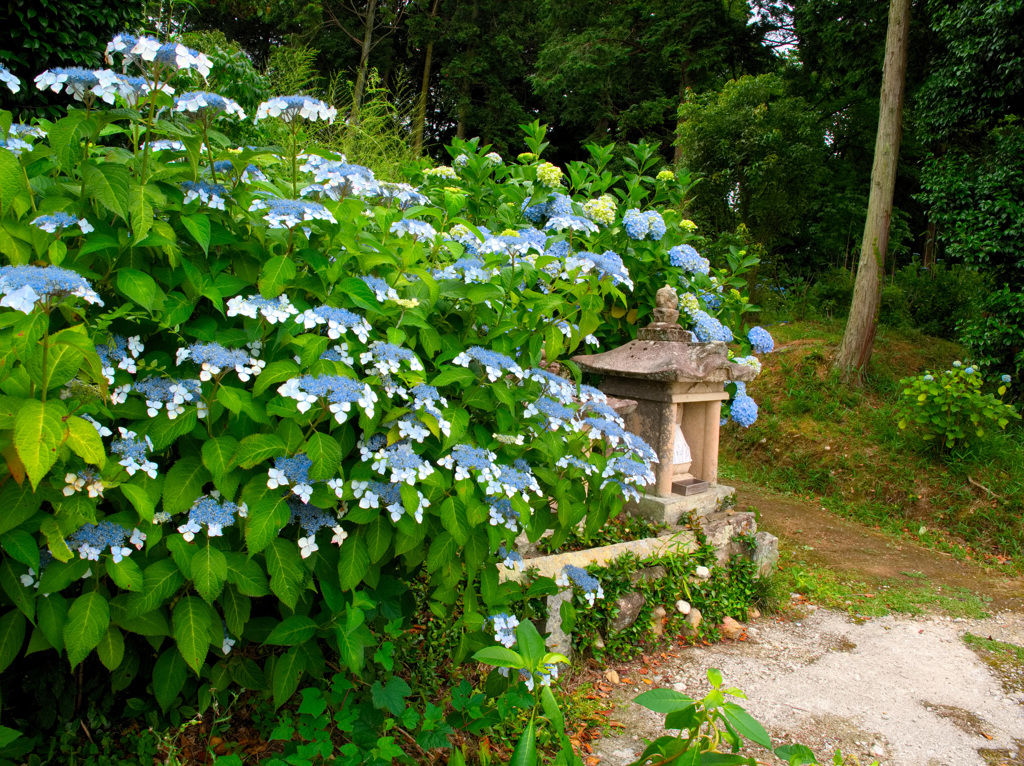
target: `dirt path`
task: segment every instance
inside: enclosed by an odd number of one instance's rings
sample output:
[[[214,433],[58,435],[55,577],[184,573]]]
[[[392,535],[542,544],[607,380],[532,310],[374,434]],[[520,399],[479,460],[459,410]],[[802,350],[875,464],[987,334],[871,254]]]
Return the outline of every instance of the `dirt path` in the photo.
[[[642,676],[637,665],[619,667],[621,684],[609,686],[621,735],[596,741],[594,754],[603,766],[620,766],[632,762],[643,748],[643,740],[662,735],[662,717],[630,702],[638,693],[661,686],[699,697],[707,693],[706,669],[721,668],[728,684],[741,688],[750,699],[742,704],[765,725],[777,743],[801,742],[813,748],[822,763],[830,763],[836,747],[868,764],[876,760],[884,766],[1024,766],[1024,674],[1019,663],[1003,663],[997,656],[975,651],[964,642],[966,633],[1024,646],[1024,583],[962,564],[949,557],[832,516],[813,503],[739,486],[738,508],[754,505],[761,511],[761,525],[818,563],[863,580],[906,578],[905,572],[921,573],[934,583],[957,588],[965,587],[992,598],[992,616],[978,621],[933,616],[854,619],[846,614],[803,604],[786,618],[762,618],[749,624],[745,640],[701,648],[679,648],[647,659]],[[760,750],[765,763],[782,763]],[[640,678],[654,679],[653,685],[640,684]]]

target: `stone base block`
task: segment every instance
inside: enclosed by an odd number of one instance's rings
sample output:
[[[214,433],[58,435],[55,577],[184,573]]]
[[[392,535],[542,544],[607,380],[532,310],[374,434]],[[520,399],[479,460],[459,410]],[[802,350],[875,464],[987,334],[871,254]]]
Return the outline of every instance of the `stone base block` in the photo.
[[[758,567],[758,577],[767,576],[773,572],[779,561],[779,541],[777,537],[762,530],[755,535],[755,546],[752,557],[754,562]]]
[[[755,513],[744,512],[716,511],[700,518],[701,526],[708,543],[715,547],[718,564],[722,566],[726,565],[733,556],[748,553],[746,546],[733,540],[737,535],[752,534],[757,531]]]
[[[626,512],[657,524],[676,525],[692,513],[700,518],[719,510],[726,498],[735,494],[735,489],[726,485],[712,484],[705,493],[687,496],[675,495],[664,497],[651,494],[641,497],[640,501],[629,501],[623,506]]]

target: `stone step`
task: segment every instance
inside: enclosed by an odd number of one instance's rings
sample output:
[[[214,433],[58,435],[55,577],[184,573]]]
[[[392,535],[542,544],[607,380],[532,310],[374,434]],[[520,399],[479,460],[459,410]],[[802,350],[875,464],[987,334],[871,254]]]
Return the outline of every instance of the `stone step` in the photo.
[[[624,511],[654,523],[674,526],[686,521],[687,516],[691,514],[700,517],[722,510],[727,505],[726,500],[735,495],[735,488],[726,485],[711,484],[706,492],[700,494],[684,496],[678,495],[663,497],[651,494],[644,496],[638,501],[627,501],[624,506]]]

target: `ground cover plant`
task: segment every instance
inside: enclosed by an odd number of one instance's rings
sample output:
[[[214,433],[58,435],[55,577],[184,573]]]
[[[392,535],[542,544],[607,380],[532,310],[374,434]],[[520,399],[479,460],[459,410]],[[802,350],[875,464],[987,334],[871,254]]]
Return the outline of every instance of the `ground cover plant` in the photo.
[[[702,340],[730,341],[737,361],[759,368],[755,353],[772,350],[768,332],[742,324],[751,307],[742,275],[757,259],[735,249],[725,270],[713,270],[693,246],[701,241],[676,208],[687,185],[657,165],[652,147],[635,145],[624,178],[606,170],[611,150],[590,146],[592,161],[561,169],[544,161],[544,128],[526,125],[527,152],[512,162],[471,141],[453,145],[451,166],[408,166],[408,183],[389,182],[306,141],[307,128],[337,120],[334,106],[306,95],[274,96],[248,116],[234,100],[202,89],[215,62],[184,44],[122,34],[104,52],[112,69],[51,69],[33,84],[69,98],[67,117],[25,126],[0,113],[0,393],[0,548],[0,665],[4,698],[33,700],[4,710],[0,757],[51,756],[56,741],[46,733],[87,713],[101,721],[126,714],[157,727],[228,709],[240,691],[262,694],[276,710],[306,686],[297,714],[318,720],[331,709],[330,736],[305,737],[282,755],[292,765],[330,756],[340,763],[388,763],[447,747],[455,727],[482,727],[536,703],[559,657],[539,654],[528,625],[534,600],[558,589],[555,582],[502,583],[496,565],[522,566],[513,539],[553,530],[555,543],[581,522],[596,530],[650,478],[651,447],[625,430],[599,391],[540,366],[556,362],[578,375],[569,357],[590,345],[623,343],[653,307],[653,292],[667,281],[683,288],[684,320]],[[416,583],[436,619],[451,621],[453,661],[494,658],[495,641],[530,658],[520,678],[490,673],[487,712],[464,714],[468,699],[428,700],[405,679]],[[276,123],[281,145],[234,147],[221,127],[252,118]],[[736,390],[731,416],[745,426],[757,419],[754,401]],[[566,571],[562,585],[599,597],[595,578]],[[534,749],[529,725],[516,752]],[[10,88],[34,87],[0,71]]]

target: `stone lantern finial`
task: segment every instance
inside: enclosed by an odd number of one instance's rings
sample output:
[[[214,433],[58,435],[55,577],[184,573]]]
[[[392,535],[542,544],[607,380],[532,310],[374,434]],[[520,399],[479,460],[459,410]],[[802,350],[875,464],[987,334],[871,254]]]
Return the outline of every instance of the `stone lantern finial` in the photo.
[[[638,340],[684,343],[691,343],[696,341],[693,335],[678,324],[680,315],[678,295],[674,287],[667,285],[656,291],[656,307],[652,312],[653,320],[650,325],[638,330]]]

